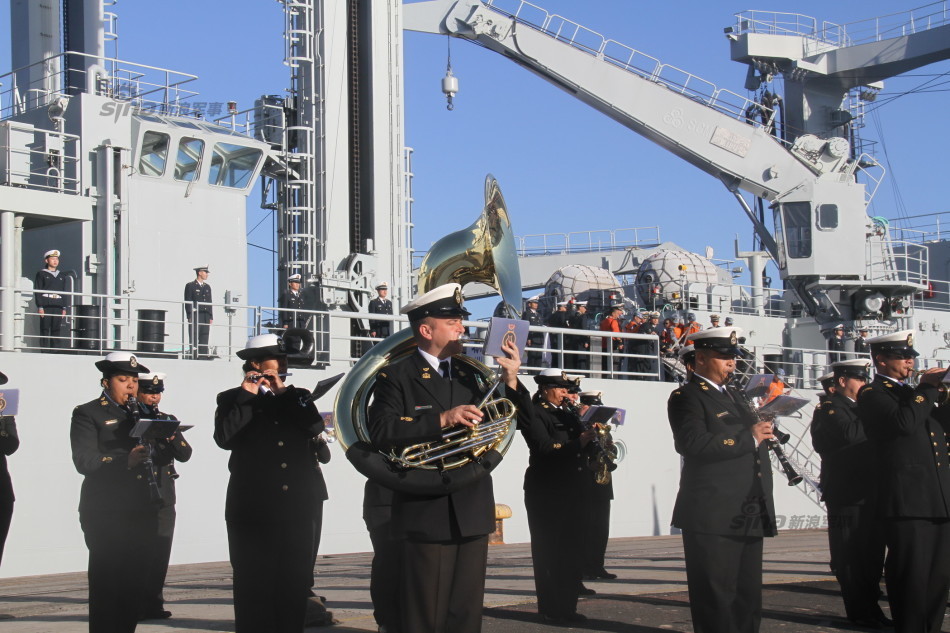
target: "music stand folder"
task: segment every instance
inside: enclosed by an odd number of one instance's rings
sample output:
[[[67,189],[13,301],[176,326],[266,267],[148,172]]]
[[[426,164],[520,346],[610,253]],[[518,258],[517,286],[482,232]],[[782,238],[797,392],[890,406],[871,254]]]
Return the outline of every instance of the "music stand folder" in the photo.
[[[311,401],[315,401],[327,393],[345,374],[341,373],[326,379],[322,380],[316,385],[311,394]]]
[[[181,422],[177,420],[164,420],[140,419],[134,426],[129,435],[142,441],[153,440],[160,440],[168,438],[176,433]]]
[[[616,407],[598,406],[594,405],[588,408],[581,418],[581,421],[590,424],[598,423],[603,424],[607,424],[611,422],[618,410]]]
[[[490,323],[483,348],[483,356],[505,357],[502,346],[506,340],[512,340],[518,349],[522,358],[524,357],[529,331],[529,323],[523,320],[492,317]]]

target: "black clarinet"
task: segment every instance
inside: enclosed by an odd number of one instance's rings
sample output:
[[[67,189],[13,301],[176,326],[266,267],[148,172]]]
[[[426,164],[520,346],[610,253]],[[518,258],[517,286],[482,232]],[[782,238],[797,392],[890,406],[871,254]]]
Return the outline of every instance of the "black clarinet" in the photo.
[[[154,465],[152,457],[152,448],[150,443],[143,440],[143,437],[135,437],[138,441],[138,446],[144,446],[146,451],[146,458],[143,463],[146,470],[146,477],[151,501],[158,503],[162,502],[162,494],[154,470]],[[137,399],[133,396],[129,396],[126,405],[129,414],[132,418],[133,424],[137,424],[141,417],[141,412]]]
[[[777,439],[771,437],[768,441],[769,447],[776,456],[785,475],[787,477],[789,486],[795,486],[803,481],[803,477],[794,468],[787,458],[782,447],[782,443]],[[764,420],[759,415],[753,402],[738,382],[738,376],[733,376],[733,391],[738,392],[739,397],[741,402],[758,421]],[[775,424],[773,420],[773,429]]]

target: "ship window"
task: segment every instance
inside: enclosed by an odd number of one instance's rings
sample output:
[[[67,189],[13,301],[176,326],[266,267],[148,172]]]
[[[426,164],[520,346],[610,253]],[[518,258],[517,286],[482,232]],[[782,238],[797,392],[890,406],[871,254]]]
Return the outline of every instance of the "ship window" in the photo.
[[[792,202],[782,205],[784,221],[785,239],[787,247],[787,253],[790,258],[807,258],[812,256],[811,212],[810,203],[806,202]]]
[[[164,173],[167,157],[168,149],[170,138],[167,134],[149,131],[144,134],[141,148],[139,166],[139,172],[142,174],[155,177],[159,177]]]
[[[204,146],[204,141],[195,138],[185,137],[179,140],[178,151],[175,168],[174,176],[176,180],[185,181],[189,182],[194,180],[198,171]]]
[[[818,205],[817,214],[817,227],[821,230],[835,230],[838,226],[838,209],[837,205],[829,204]]]
[[[243,188],[247,186],[262,155],[262,150],[232,143],[215,143],[210,172],[210,184],[215,185],[236,188]]]

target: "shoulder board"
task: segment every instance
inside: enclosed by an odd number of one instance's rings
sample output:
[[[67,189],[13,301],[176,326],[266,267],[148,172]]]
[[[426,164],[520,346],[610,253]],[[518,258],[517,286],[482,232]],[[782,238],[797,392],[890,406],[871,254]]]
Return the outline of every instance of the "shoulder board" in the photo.
[[[870,385],[868,385],[861,389],[859,393],[862,394],[871,390],[873,390],[873,386],[869,384]]]

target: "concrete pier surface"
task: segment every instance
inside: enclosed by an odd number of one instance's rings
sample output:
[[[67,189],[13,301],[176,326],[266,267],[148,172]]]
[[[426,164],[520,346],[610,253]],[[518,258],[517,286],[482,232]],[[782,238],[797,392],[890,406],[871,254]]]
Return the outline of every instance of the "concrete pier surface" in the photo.
[[[541,624],[537,615],[529,544],[498,545],[490,547],[483,625],[484,633],[528,633],[569,629],[622,633],[644,633],[652,631],[692,631],[681,540],[678,536],[614,539],[610,540],[606,568],[619,576],[616,580],[585,583],[598,593],[582,597],[577,610],[590,618],[585,624],[571,627]],[[858,630],[845,620],[837,584],[828,567],[827,537],[824,530],[788,530],[765,542],[762,632]],[[86,579],[84,573],[0,579],[0,613],[14,617],[0,620],[2,633],[68,633],[87,631]],[[171,619],[139,623],[138,631],[142,633],[233,631],[230,565],[225,562],[171,566],[166,587],[166,608],[174,613]],[[317,564],[318,580],[317,593],[324,596],[338,623],[330,627],[310,628],[307,632],[330,631],[341,633],[377,630],[369,597],[370,553],[321,556]],[[881,606],[889,613],[884,598]]]

